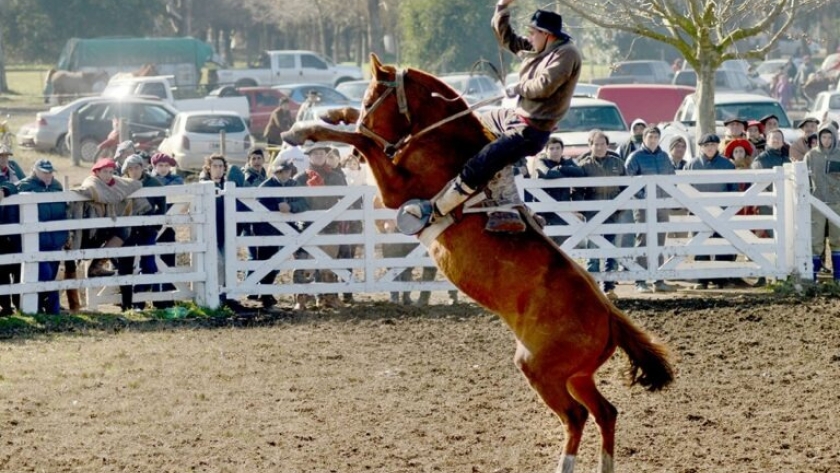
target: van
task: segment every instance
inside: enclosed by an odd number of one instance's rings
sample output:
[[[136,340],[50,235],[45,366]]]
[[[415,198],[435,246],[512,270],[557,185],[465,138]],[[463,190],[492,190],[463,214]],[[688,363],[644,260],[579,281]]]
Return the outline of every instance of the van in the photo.
[[[596,93],[596,98],[606,100],[616,104],[625,118],[630,121],[640,118],[647,123],[671,122],[685,96],[693,94],[695,89],[691,87],[653,84],[649,85],[641,84],[611,84],[601,86]]]

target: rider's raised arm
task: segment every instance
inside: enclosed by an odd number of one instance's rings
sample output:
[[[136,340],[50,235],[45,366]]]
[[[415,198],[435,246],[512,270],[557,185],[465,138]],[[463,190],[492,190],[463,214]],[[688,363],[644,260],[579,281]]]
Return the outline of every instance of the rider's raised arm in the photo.
[[[528,51],[533,50],[533,46],[527,38],[517,35],[510,25],[510,12],[509,5],[501,2],[497,4],[495,13],[491,21],[491,25],[495,33],[497,40],[501,46],[509,50],[515,54],[520,51]]]

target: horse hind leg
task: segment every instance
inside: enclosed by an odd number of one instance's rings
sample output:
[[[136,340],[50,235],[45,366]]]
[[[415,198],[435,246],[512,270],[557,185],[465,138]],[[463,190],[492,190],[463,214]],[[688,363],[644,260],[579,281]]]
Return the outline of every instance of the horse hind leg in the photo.
[[[617,410],[598,390],[591,374],[571,377],[566,384],[569,391],[576,401],[583,405],[593,416],[599,428],[602,440],[600,464],[600,473],[614,473],[613,463],[615,440],[615,427],[617,416]]]
[[[554,369],[541,370],[528,356],[527,350],[520,345],[514,361],[528,380],[531,386],[540,396],[545,403],[563,422],[565,430],[565,442],[561,459],[555,473],[573,473],[576,459],[588,415],[587,408],[576,400],[567,390],[565,377],[558,376]]]

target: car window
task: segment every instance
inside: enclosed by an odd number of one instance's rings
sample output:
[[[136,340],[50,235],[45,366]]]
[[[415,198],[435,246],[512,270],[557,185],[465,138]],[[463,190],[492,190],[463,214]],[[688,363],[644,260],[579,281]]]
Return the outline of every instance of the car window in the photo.
[[[772,101],[766,102],[719,104],[715,105],[715,120],[722,121],[732,118],[738,118],[748,120],[758,120],[763,117],[769,115],[776,115],[779,119],[779,126],[782,128],[790,128],[791,125],[784,110],[778,102]]]
[[[295,68],[295,59],[293,55],[289,54],[283,54],[275,56],[276,60],[276,67],[280,69],[291,69]]]
[[[105,113],[107,108],[107,104],[90,104],[80,109],[79,114],[80,120],[92,121],[101,120]]]
[[[556,129],[557,132],[581,131],[588,131],[596,128],[605,131],[626,131],[626,127],[619,111],[617,107],[608,105],[597,105],[593,106],[582,106],[570,108],[566,116],[561,120]]]
[[[684,86],[696,87],[696,73],[693,71],[681,71],[676,74],[674,81],[674,84]]]
[[[148,95],[157,97],[161,99],[166,99],[166,88],[164,84],[159,82],[150,82],[144,84],[142,88],[142,95]]]
[[[465,92],[467,89],[467,81],[463,78],[446,77],[442,77],[441,80],[447,84],[455,90],[459,92]]]
[[[651,68],[650,64],[646,63],[625,63],[619,65],[616,69],[615,75],[645,76],[652,75]]]
[[[840,109],[840,95],[832,95],[829,101],[828,108],[833,110],[838,109]]]
[[[184,126],[185,132],[205,134],[215,134],[224,130],[227,133],[240,133],[245,131],[245,125],[241,118],[233,116],[203,116],[199,115],[189,117]]]
[[[301,63],[303,68],[326,70],[328,68],[326,63],[319,58],[313,55],[309,54],[302,54],[301,57]]]
[[[162,107],[155,105],[150,105],[142,104],[137,107],[138,113],[138,120],[141,124],[162,129],[168,128],[173,116],[171,113]]]

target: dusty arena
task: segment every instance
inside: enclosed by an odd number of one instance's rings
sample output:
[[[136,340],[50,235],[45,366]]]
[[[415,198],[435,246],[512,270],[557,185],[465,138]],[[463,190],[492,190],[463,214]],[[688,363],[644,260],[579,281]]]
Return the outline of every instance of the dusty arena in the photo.
[[[512,364],[514,339],[501,320],[473,305],[437,306],[422,309],[370,302],[336,312],[295,315],[283,312],[213,321],[119,322],[99,329],[83,323],[39,333],[7,331],[0,343],[0,471],[17,472],[383,472],[454,472],[477,473],[553,472],[559,458],[563,427],[534,394]],[[619,410],[616,471],[640,473],[840,472],[840,308],[834,298],[787,300],[764,294],[654,300],[625,300],[618,302],[636,321],[669,343],[677,361],[677,382],[663,393],[653,394],[623,385],[624,355],[617,355],[599,371],[599,386]],[[576,471],[597,471],[598,429],[590,420]]]

